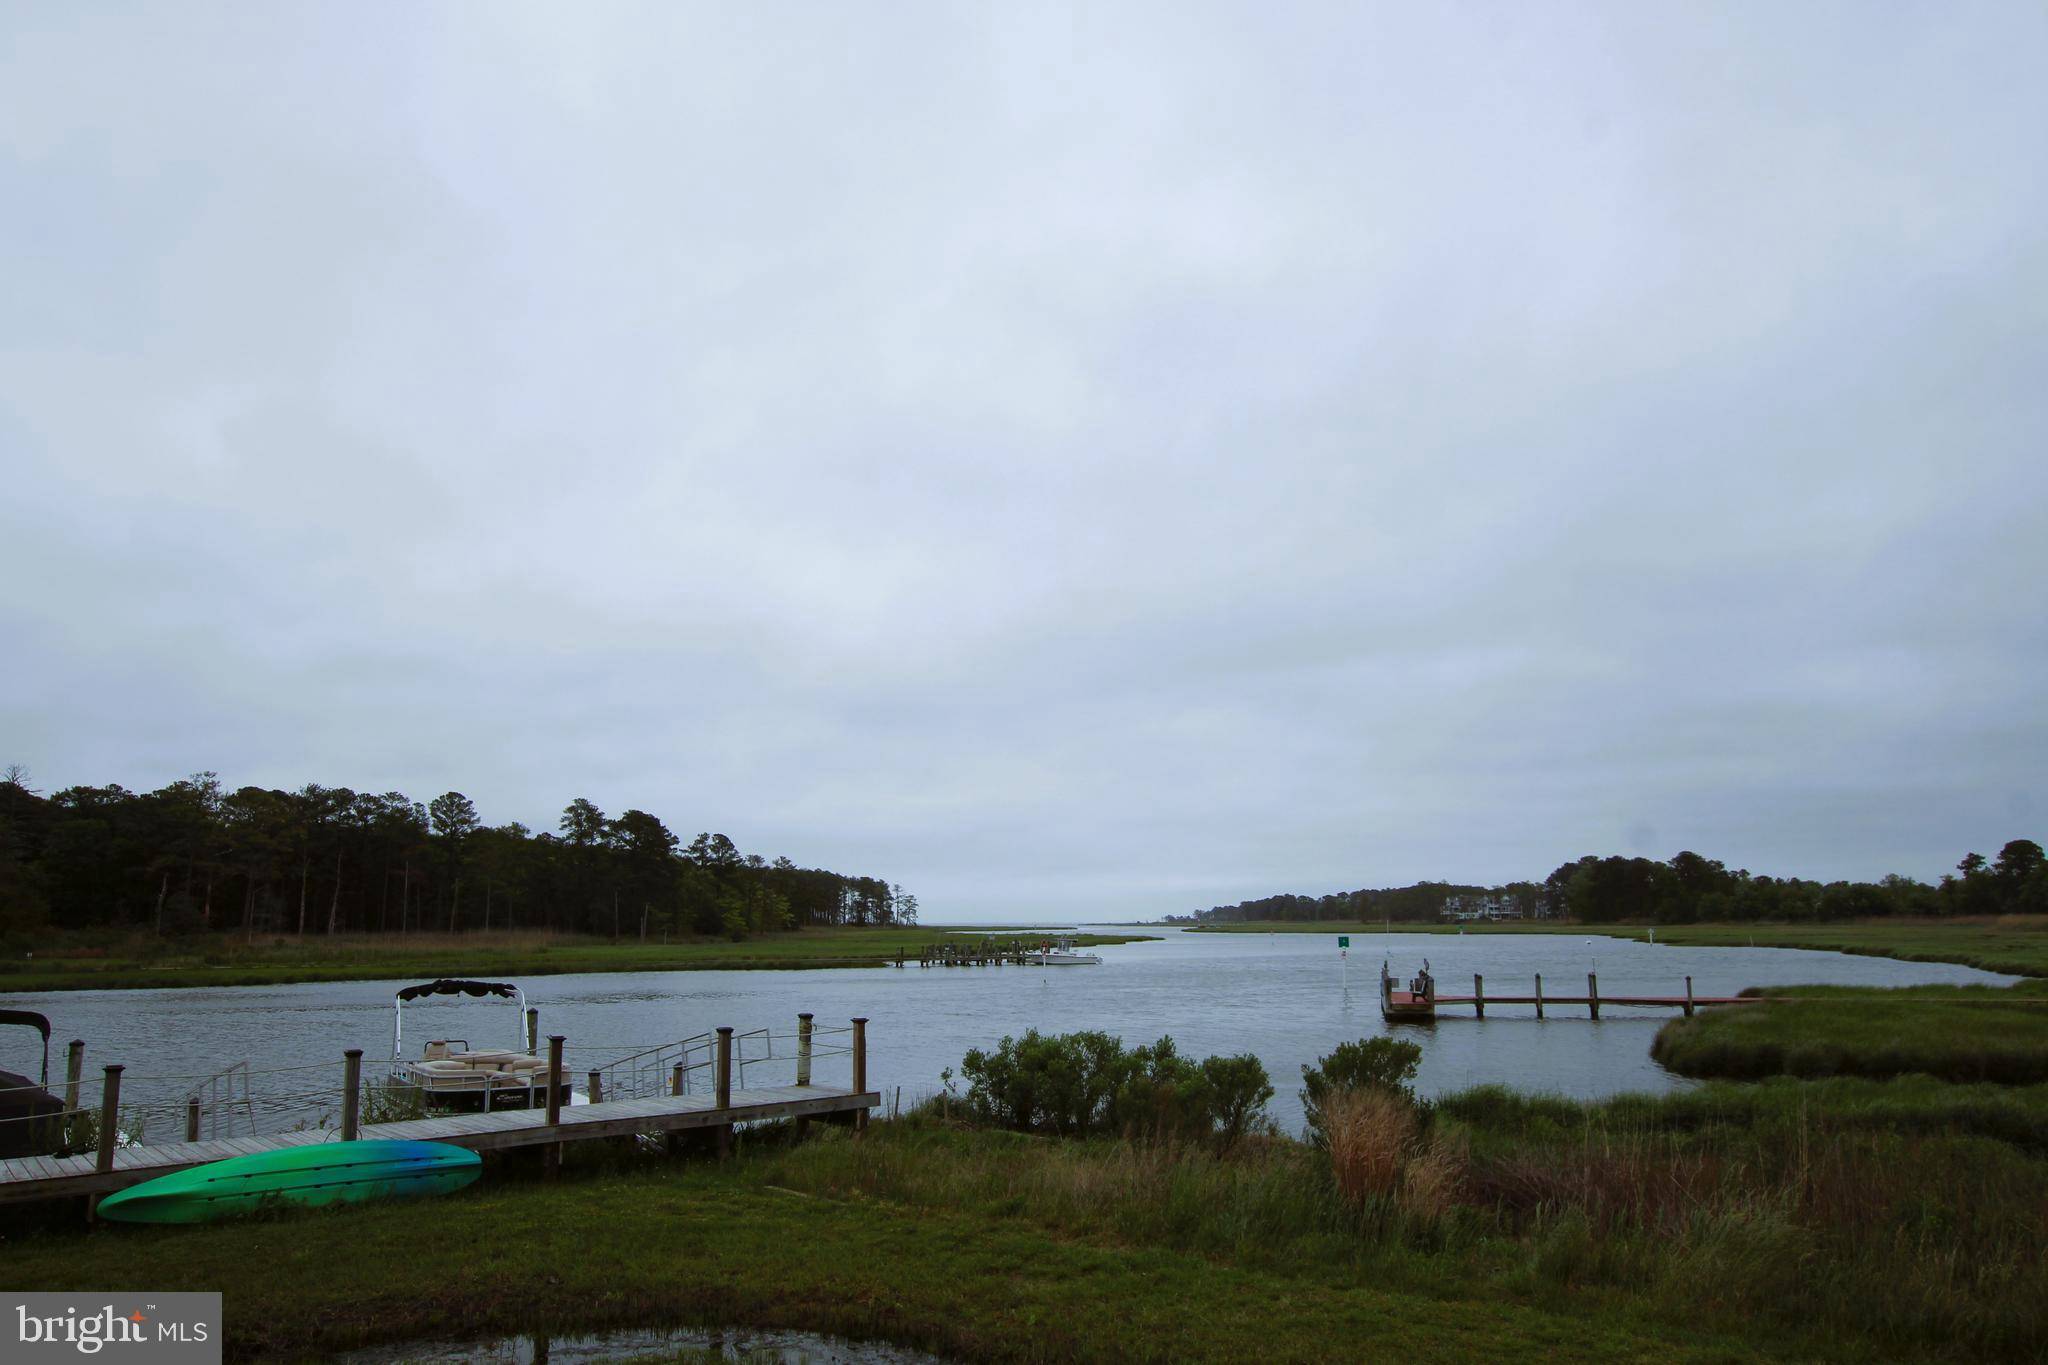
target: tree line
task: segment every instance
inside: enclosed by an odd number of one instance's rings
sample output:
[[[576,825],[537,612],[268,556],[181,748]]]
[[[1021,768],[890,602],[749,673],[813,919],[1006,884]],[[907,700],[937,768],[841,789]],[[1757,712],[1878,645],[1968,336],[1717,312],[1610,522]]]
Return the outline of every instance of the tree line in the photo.
[[[1427,881],[1404,887],[1366,889],[1316,896],[1280,894],[1201,911],[1189,916],[1166,916],[1167,922],[1233,923],[1238,922],[1302,921],[1314,922],[1429,921],[1439,918],[1451,897],[1489,895],[1511,897],[1527,916],[1535,913],[1542,888],[1535,883],[1519,882],[1500,888]]]
[[[585,797],[570,801],[553,832],[534,832],[518,822],[486,826],[470,798],[451,790],[423,804],[395,791],[381,794],[311,784],[293,791],[246,786],[229,791],[212,771],[196,774],[151,792],[75,785],[44,797],[17,765],[0,776],[0,934],[99,928],[147,929],[158,934],[323,935],[542,929],[643,940],[681,934],[742,936],[807,926],[915,924],[917,898],[880,878],[850,875],[742,853],[725,834],[700,833],[687,845],[656,816],[637,809],[611,817]]]
[[[1489,895],[1512,901],[1527,917],[1540,913],[1584,922],[1815,921],[1894,916],[1943,917],[2048,913],[2048,858],[2038,842],[2021,838],[2005,844],[1994,860],[1972,851],[1934,885],[1893,874],[1877,882],[1821,881],[1755,874],[1685,850],[1667,861],[1635,857],[1589,855],[1561,865],[1540,883],[1516,882],[1493,888],[1432,882],[1397,888],[1359,890],[1322,896],[1276,895],[1167,919],[1184,922],[1336,921],[1425,921],[1439,918],[1451,896]]]

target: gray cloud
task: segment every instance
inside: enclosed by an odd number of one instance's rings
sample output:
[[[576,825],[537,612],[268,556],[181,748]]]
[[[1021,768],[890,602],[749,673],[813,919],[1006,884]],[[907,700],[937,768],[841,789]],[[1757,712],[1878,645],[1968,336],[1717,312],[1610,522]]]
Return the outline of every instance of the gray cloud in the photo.
[[[489,818],[545,826],[573,794],[913,887],[935,918],[1120,915],[1184,909],[1276,890],[1538,875],[1582,851],[1696,849],[1765,871],[1928,877],[2040,820],[2048,348],[2048,193],[2037,170],[2048,18],[2021,9],[1374,8],[786,11],[619,6],[594,11],[45,7],[0,18],[0,543],[0,737],[42,782],[157,784],[206,766],[237,782],[468,791]]]

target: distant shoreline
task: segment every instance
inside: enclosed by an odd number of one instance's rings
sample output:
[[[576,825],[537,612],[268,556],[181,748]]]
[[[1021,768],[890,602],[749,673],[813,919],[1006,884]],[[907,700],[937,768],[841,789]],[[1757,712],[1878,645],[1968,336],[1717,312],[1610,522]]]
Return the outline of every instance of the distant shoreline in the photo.
[[[1833,921],[1824,923],[1708,922],[1688,924],[1622,923],[1590,924],[1555,921],[1457,924],[1410,922],[1269,921],[1170,926],[1197,933],[1325,933],[1336,935],[1578,934],[1644,939],[1653,931],[1657,942],[1677,946],[1798,948],[1894,958],[1899,960],[1948,963],[2022,976],[2048,977],[2048,916],[1999,916],[1944,919],[1898,918]]]
[[[77,990],[190,989],[388,979],[423,980],[441,976],[510,978],[587,973],[860,968],[895,965],[900,954],[914,964],[920,948],[965,933],[998,932],[992,925],[805,929],[735,942],[712,939],[658,945],[540,934],[478,934],[467,940],[437,934],[425,940],[279,939],[251,946],[234,940],[130,938],[102,947],[71,944],[37,949],[44,956],[24,958],[14,951],[0,966],[0,996]],[[1106,946],[1155,939],[1157,935],[1080,933],[1045,925],[1045,934],[1069,934],[1079,946]],[[1029,933],[1039,925],[1009,929]]]

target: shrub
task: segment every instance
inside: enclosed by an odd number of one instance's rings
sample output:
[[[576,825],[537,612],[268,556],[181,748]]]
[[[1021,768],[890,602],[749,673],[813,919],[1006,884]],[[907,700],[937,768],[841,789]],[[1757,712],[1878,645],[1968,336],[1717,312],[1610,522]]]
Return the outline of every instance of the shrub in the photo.
[[[1316,1067],[1302,1066],[1303,1088],[1301,1093],[1310,1141],[1318,1146],[1326,1146],[1325,1111],[1333,1095],[1349,1091],[1372,1090],[1390,1092],[1412,1106],[1414,1099],[1411,1083],[1421,1061],[1421,1049],[1415,1044],[1383,1037],[1341,1044],[1332,1053],[1321,1058]]]
[[[1199,1064],[1179,1054],[1170,1037],[1128,1051],[1117,1038],[1096,1030],[1049,1036],[1030,1029],[1021,1038],[1005,1037],[994,1051],[970,1050],[962,1060],[961,1075],[968,1083],[965,1106],[975,1121],[1013,1129],[1075,1135],[1112,1130],[1157,1139],[1218,1139],[1227,1145],[1258,1122],[1273,1091],[1262,1066],[1253,1056],[1209,1057]]]
[[[1213,1116],[1218,1139],[1227,1146],[1233,1144],[1256,1125],[1275,1092],[1263,1066],[1255,1056],[1247,1053],[1228,1057],[1210,1056],[1201,1065],[1210,1090],[1210,1111]]]

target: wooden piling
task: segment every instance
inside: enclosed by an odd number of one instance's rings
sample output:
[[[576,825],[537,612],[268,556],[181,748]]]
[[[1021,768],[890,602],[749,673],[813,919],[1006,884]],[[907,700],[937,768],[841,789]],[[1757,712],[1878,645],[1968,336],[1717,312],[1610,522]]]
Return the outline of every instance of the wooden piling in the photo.
[[[1689,974],[1685,979],[1686,997],[1684,1007],[1684,1013],[1686,1017],[1692,1017],[1695,1012],[1693,985],[1693,979]]]
[[[798,1016],[797,1044],[798,1050],[795,1084],[800,1087],[811,1085],[812,1079],[814,1016],[811,1012],[800,1012]],[[800,1115],[794,1119],[795,1136],[800,1140],[808,1133],[809,1117]]]
[[[602,1072],[594,1069],[589,1071],[587,1079],[588,1099],[590,1104],[595,1105],[603,1102]]]
[[[1600,1005],[1597,984],[1597,977],[1596,973],[1588,972],[1588,1001],[1591,1020],[1598,1020]]]
[[[734,1030],[732,1026],[719,1026],[717,1030],[716,1078],[717,1106],[720,1111],[730,1110],[732,1046]],[[718,1154],[721,1159],[728,1157],[731,1152],[733,1129],[730,1122],[719,1124],[717,1132]]]
[[[684,1093],[685,1079],[685,1064],[679,1061],[673,1065],[670,1081],[670,1096],[679,1096]]]
[[[1474,978],[1474,993],[1475,1017],[1483,1019],[1485,1006],[1483,987],[1483,975],[1475,973]]]
[[[1544,1018],[1544,1008],[1542,982],[1542,977],[1539,972],[1535,977],[1535,1000],[1536,1016],[1540,1019]]]
[[[104,1174],[112,1171],[118,1131],[117,1127],[122,1065],[112,1064],[104,1068],[103,1093],[100,1110],[96,1170]],[[88,1202],[88,1219],[95,1217],[99,1198],[94,1195]]]
[[[342,1141],[353,1141],[360,1137],[360,1101],[362,1049],[347,1049],[344,1054],[345,1060],[345,1072],[342,1114]]]
[[[77,1113],[80,1108],[80,1095],[85,1045],[83,1040],[75,1039],[69,1043],[66,1070],[64,1105],[68,1115]]]
[[[564,1035],[551,1035],[549,1039],[548,1064],[546,1072],[546,1114],[548,1127],[552,1130],[559,1129],[563,1079],[563,1063]],[[547,1142],[544,1148],[544,1169],[548,1179],[557,1176],[561,1167],[563,1144],[558,1140]],[[529,1019],[537,1022],[537,1011],[529,1011]]]
[[[201,1114],[201,1102],[196,1093],[187,1097],[185,1120],[185,1142],[194,1143],[200,1141]]]
[[[865,1094],[867,1085],[866,1046],[865,1028],[868,1021],[864,1016],[852,1019],[853,1035],[853,1088],[856,1094]],[[857,1135],[865,1131],[869,1112],[864,1104],[855,1110],[854,1126]]]
[[[103,1093],[100,1111],[96,1170],[103,1173],[112,1170],[114,1153],[117,1141],[118,1108],[123,1065],[111,1064],[104,1068]]]
[[[538,1055],[538,1007],[529,1007],[526,1011],[526,1049],[528,1055]]]

